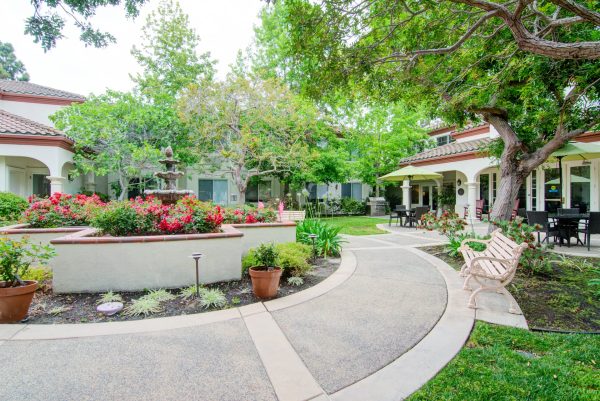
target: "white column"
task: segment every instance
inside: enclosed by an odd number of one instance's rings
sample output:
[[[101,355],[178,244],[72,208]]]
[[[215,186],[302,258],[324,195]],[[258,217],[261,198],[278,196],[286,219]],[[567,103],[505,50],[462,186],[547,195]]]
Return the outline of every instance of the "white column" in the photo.
[[[409,204],[410,188],[410,181],[408,180],[404,180],[402,185],[403,203],[406,207],[407,211],[411,209],[411,205]]]
[[[468,210],[469,218],[468,216],[468,221],[470,221],[474,218],[477,198],[477,182],[468,182],[466,183],[467,187],[467,192]]]
[[[89,172],[91,173],[87,173],[82,177],[83,181],[83,185],[86,191],[96,192],[95,191],[95,176],[93,172]]]
[[[8,192],[8,183],[6,165],[6,159],[4,156],[0,156],[0,191]]]
[[[64,183],[67,179],[68,178],[57,176],[49,176],[45,177],[50,181],[50,191],[52,195],[56,192],[63,192],[64,184]]]

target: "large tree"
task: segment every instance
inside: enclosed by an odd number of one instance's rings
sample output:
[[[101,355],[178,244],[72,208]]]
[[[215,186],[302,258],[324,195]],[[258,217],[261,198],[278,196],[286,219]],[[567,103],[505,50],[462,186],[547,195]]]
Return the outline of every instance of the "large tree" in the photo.
[[[84,42],[86,46],[103,47],[116,41],[113,35],[95,28],[89,20],[95,15],[98,8],[123,5],[127,17],[133,18],[138,16],[140,7],[149,0],[32,0],[33,15],[26,19],[25,32],[33,37],[35,43],[41,43],[42,48],[47,51],[56,46],[57,41],[64,37],[62,33],[66,21],[70,20],[80,31],[80,40]]]
[[[181,117],[193,128],[197,151],[201,158],[201,165],[230,173],[240,194],[240,203],[244,203],[246,190],[251,178],[287,172],[300,167],[305,157],[312,126],[317,119],[317,115],[310,102],[305,101],[296,95],[277,79],[263,79],[247,70],[239,60],[223,82],[205,81],[189,88],[180,99],[179,105]]]
[[[136,90],[154,102],[164,103],[168,106],[173,104],[178,93],[190,84],[201,80],[212,79],[216,61],[212,60],[209,52],[198,54],[200,38],[190,24],[188,15],[183,12],[179,4],[170,0],[163,0],[155,11],[148,16],[143,30],[142,43],[140,47],[134,47],[131,52],[142,68],[141,72],[131,77],[136,84]]]
[[[29,81],[29,76],[23,63],[15,57],[13,46],[9,43],[0,42],[0,79],[6,79],[20,81]]]
[[[483,118],[497,128],[502,141],[500,158],[501,180],[492,218],[508,218],[519,189],[530,172],[567,141],[599,125],[600,64],[595,60],[599,55],[600,32],[593,1],[582,2],[546,1],[542,2],[522,1],[491,2],[487,1],[363,1],[325,0],[317,4],[302,0],[278,1],[273,11],[281,22],[275,27],[286,32],[288,39],[282,41],[280,34],[279,58],[294,76],[304,92],[319,97],[330,92],[344,90],[375,99],[400,100],[425,104],[432,116],[442,116],[447,122],[461,124]]]

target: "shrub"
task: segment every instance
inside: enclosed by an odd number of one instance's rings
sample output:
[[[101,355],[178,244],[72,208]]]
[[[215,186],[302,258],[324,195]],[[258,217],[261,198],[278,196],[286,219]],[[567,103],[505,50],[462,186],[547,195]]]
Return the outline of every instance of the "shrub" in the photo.
[[[24,199],[12,193],[6,192],[0,192],[0,225],[3,225],[8,222],[15,222],[20,218],[22,213],[26,210],[28,206],[28,202]]]
[[[341,201],[340,208],[342,213],[350,215],[364,215],[366,212],[366,203],[352,198],[342,198]]]
[[[129,305],[124,308],[124,313],[129,316],[138,316],[142,315],[146,316],[152,313],[156,313],[162,310],[160,303],[155,299],[144,296],[140,298],[132,300],[132,301]]]
[[[159,302],[160,303],[173,300],[176,298],[174,295],[163,289],[160,289],[156,290],[152,290],[147,294],[144,296],[147,298],[153,299]]]
[[[438,218],[434,212],[429,212],[423,215],[419,227],[430,231],[432,230],[436,230],[442,234],[447,236],[449,239],[457,236],[457,234],[465,229],[467,222],[463,219],[459,217],[457,213],[448,211],[444,211]]]
[[[468,239],[482,239],[471,232],[465,232],[467,233],[462,233],[449,238],[449,243],[446,249],[449,255],[453,257],[456,257],[460,255],[460,251],[459,249],[463,240]],[[485,244],[478,242],[467,242],[470,248],[475,251],[481,251],[485,250],[486,246]]]
[[[37,281],[41,289],[44,283],[51,280],[53,276],[52,271],[46,268],[29,268],[26,273],[21,276],[21,279],[25,281]]]
[[[217,232],[223,221],[222,207],[218,206],[213,206],[207,203],[199,201],[193,197],[185,197],[174,205],[169,206],[163,205],[152,197],[143,198],[139,197],[131,200],[119,202],[110,202],[107,207],[98,212],[92,221],[92,225],[113,236],[192,233],[198,233]]]
[[[500,220],[494,221],[491,223],[502,229],[503,234],[519,244],[524,242],[528,244],[528,248],[523,251],[520,261],[520,265],[522,266],[526,273],[533,274],[548,274],[551,270],[551,259],[545,256],[546,249],[541,244],[537,243],[535,235],[536,227],[525,224],[522,217],[516,217],[513,221]]]
[[[80,191],[79,194],[86,195],[86,196],[91,197],[94,195],[98,196],[101,201],[105,203],[107,203],[111,200],[110,199],[109,195],[100,192],[96,192],[84,190],[85,191]]]
[[[258,266],[267,267],[271,270],[272,268],[276,266],[277,260],[279,256],[279,252],[278,251],[273,243],[264,243],[255,249],[254,256]]]
[[[306,219],[296,224],[297,232],[296,230],[297,241],[308,245],[312,246],[312,241],[309,236],[311,234],[316,234],[317,236],[315,243],[318,255],[325,256],[338,256],[341,251],[341,245],[345,242],[339,234],[341,227],[334,227],[321,220],[315,219]]]
[[[0,280],[5,282],[4,287],[14,287],[20,285],[23,279],[27,274],[31,265],[35,263],[45,263],[55,255],[54,249],[48,245],[44,246],[37,244],[30,243],[26,236],[20,240],[13,240],[6,237],[0,237]]]
[[[224,218],[224,222],[227,224],[245,224],[273,222],[277,220],[277,214],[275,210],[271,208],[266,208],[262,203],[257,207],[253,207],[245,204],[243,207],[233,208],[225,208],[223,212]]]
[[[100,304],[112,302],[123,302],[122,296],[119,294],[109,291],[109,292],[102,294],[100,298],[98,299],[97,303]]]
[[[220,308],[224,307],[228,303],[224,293],[218,289],[206,289],[201,292],[200,303],[201,306],[206,309],[213,307]]]
[[[294,277],[290,277],[287,279],[287,283],[292,286],[300,286],[304,284],[304,280],[302,277],[292,276]]]
[[[97,213],[105,205],[97,195],[87,196],[82,194],[74,195],[58,193],[53,194],[48,198],[38,198],[34,196],[29,199],[30,205],[23,215],[25,220],[32,227],[47,228],[66,226],[87,226]]]
[[[299,277],[306,275],[312,268],[311,264],[308,263],[312,252],[311,248],[307,245],[299,243],[285,243],[283,244],[278,244],[276,247],[279,253],[279,256],[276,264],[281,267],[287,275]]]

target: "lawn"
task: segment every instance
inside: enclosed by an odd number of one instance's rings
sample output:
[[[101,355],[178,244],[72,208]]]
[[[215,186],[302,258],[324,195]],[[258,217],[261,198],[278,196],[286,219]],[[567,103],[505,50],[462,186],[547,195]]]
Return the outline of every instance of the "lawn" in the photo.
[[[466,345],[459,353],[438,375],[410,397],[410,401],[425,400],[561,400],[597,400],[600,389],[600,376],[598,352],[600,348],[600,336],[579,334],[575,335],[530,332],[526,330],[492,325],[478,321]]]
[[[387,223],[388,217],[375,218],[363,216],[344,216],[342,217],[335,217],[321,218],[332,226],[341,227],[340,234],[357,235],[364,235],[383,234],[387,232],[376,228],[377,224]]]

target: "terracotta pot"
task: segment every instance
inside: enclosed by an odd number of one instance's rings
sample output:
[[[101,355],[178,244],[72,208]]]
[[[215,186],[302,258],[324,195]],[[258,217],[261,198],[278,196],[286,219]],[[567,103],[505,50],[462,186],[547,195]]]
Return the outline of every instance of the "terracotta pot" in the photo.
[[[270,271],[263,267],[253,267],[248,270],[251,278],[254,293],[258,298],[265,299],[272,298],[277,295],[282,269],[277,267]]]
[[[15,287],[1,287],[4,282],[0,282],[0,323],[5,323],[18,322],[26,317],[35,292],[38,287],[38,281],[25,281],[26,285]]]

